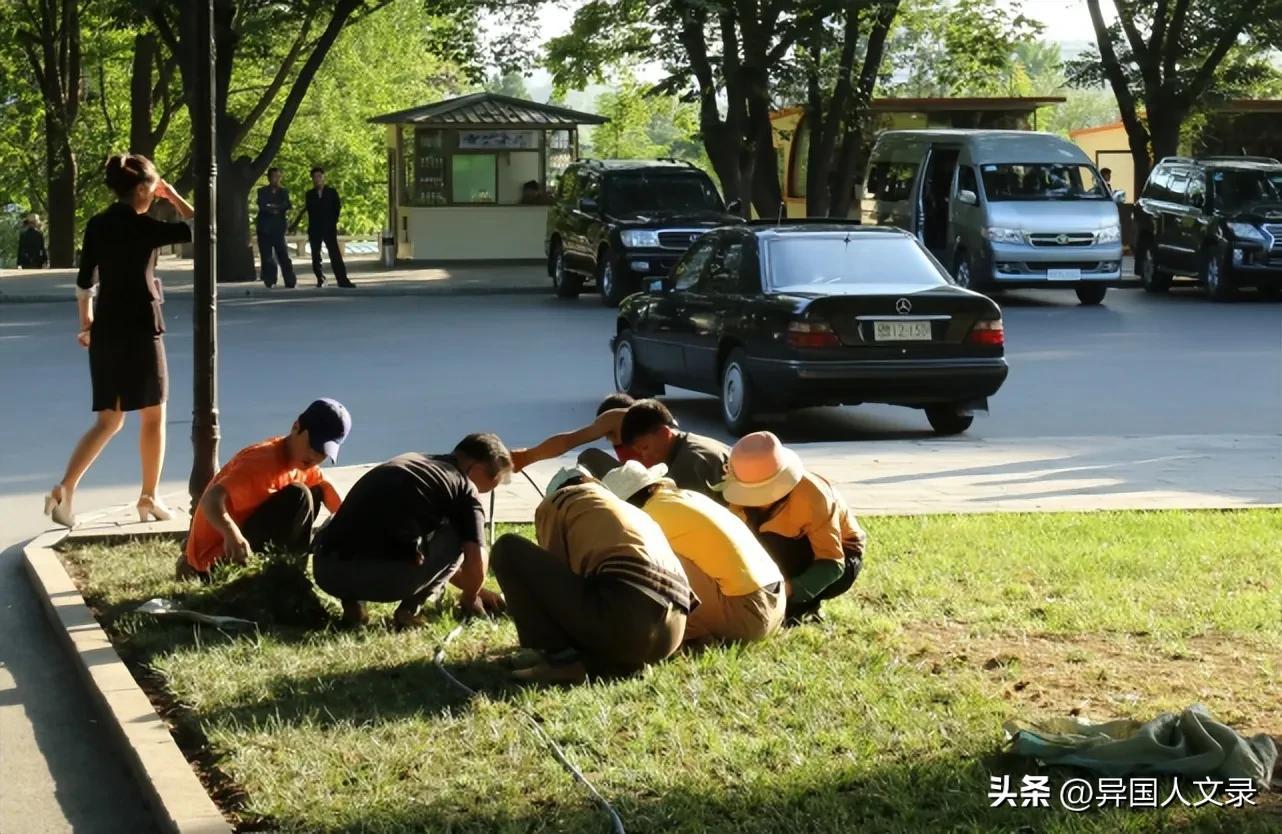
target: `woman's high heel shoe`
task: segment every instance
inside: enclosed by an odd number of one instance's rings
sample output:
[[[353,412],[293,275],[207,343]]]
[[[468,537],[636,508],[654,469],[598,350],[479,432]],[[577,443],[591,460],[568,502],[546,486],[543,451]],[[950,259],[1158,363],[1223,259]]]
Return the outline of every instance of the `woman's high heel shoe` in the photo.
[[[140,522],[157,521],[166,521],[171,519],[173,514],[171,509],[166,506],[162,501],[152,496],[142,495],[136,505],[139,516]]]
[[[70,529],[75,527],[76,520],[72,507],[71,497],[67,496],[65,490],[56,489],[45,498],[44,514],[49,517],[56,523]]]

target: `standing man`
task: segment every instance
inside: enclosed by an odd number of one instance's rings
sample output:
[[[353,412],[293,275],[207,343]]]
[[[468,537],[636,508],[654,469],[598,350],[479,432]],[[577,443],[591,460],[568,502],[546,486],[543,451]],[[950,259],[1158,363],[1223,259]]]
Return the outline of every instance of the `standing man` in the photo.
[[[268,170],[269,185],[260,187],[257,194],[258,214],[256,220],[257,241],[261,260],[261,280],[269,288],[276,284],[277,263],[279,263],[286,288],[295,288],[296,278],[285,239],[289,211],[292,207],[288,191],[281,184],[281,168],[273,167]]]
[[[48,259],[43,235],[40,229],[40,216],[32,212],[24,218],[18,240],[17,265],[23,269],[43,269],[47,263]]]
[[[307,193],[304,209],[308,215],[308,235],[312,258],[313,271],[319,288],[324,285],[321,257],[321,244],[327,248],[338,286],[346,288],[355,287],[348,279],[337,237],[338,222],[341,211],[341,201],[338,193],[333,187],[325,185],[325,170],[317,165],[311,172],[313,187]]]

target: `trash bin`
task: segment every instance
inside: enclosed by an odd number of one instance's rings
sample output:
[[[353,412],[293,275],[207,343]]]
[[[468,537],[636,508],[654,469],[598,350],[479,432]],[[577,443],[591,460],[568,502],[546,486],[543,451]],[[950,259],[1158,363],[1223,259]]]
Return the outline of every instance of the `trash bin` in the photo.
[[[382,236],[382,262],[385,267],[391,267],[395,265],[396,249],[396,245],[394,236],[391,230],[384,229]]]

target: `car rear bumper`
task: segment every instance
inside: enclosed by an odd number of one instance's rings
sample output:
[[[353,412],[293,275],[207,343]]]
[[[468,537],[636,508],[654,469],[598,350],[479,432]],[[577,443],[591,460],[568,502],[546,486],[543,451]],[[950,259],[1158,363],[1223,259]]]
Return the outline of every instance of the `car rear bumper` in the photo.
[[[977,401],[995,395],[1008,375],[1008,365],[1003,357],[906,360],[844,360],[836,361],[749,359],[749,367],[755,381],[767,398],[788,405],[829,405],[873,402],[912,405]]]

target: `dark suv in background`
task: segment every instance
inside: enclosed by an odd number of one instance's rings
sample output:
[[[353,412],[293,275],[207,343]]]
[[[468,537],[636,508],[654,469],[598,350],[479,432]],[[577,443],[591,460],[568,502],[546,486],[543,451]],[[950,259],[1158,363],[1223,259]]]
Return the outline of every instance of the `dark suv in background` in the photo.
[[[612,307],[640,288],[645,277],[666,276],[690,245],[708,229],[740,222],[735,205],[725,206],[714,183],[704,172],[689,163],[673,160],[579,160],[568,167],[559,181],[555,202],[549,213],[545,246],[549,272],[556,295],[568,298],[578,297],[586,282],[594,282],[605,303]]]
[[[1226,300],[1240,287],[1254,287],[1272,299],[1282,294],[1282,163],[1275,159],[1258,157],[1211,157],[1200,159],[1173,157],[1162,160],[1154,169],[1137,204],[1136,270],[1146,291],[1155,293],[1166,292],[1176,276],[1193,276],[1210,299]]]

